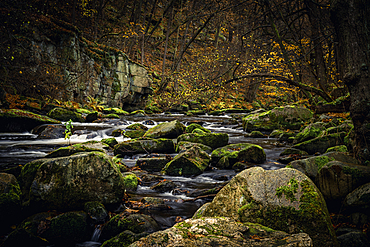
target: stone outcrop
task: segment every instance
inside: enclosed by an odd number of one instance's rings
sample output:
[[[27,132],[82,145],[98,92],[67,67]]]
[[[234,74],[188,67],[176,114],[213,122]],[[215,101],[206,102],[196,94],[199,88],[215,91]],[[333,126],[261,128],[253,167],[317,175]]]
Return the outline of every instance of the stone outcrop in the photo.
[[[146,68],[132,61],[122,52],[115,48],[104,46],[87,40],[81,36],[78,30],[68,24],[54,22],[52,29],[48,31],[34,27],[31,50],[29,55],[31,62],[41,62],[54,64],[56,69],[56,75],[51,83],[58,84],[58,92],[55,92],[59,98],[65,100],[71,100],[82,103],[91,97],[99,100],[100,104],[111,106],[120,107],[141,103],[146,96],[152,92],[151,85],[151,80],[148,75]],[[36,72],[40,68],[36,67],[32,69]]]

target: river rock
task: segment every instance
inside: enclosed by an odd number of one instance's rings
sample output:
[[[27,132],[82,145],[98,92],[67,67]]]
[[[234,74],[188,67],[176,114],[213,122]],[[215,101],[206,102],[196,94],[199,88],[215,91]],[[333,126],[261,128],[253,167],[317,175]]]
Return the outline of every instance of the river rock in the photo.
[[[295,148],[306,151],[309,154],[314,154],[318,152],[321,153],[325,153],[325,152],[328,148],[342,144],[343,144],[344,138],[347,134],[344,132],[339,132],[341,133],[330,134],[322,136],[317,137],[313,139],[297,144],[296,144],[292,147]]]
[[[163,168],[162,172],[167,175],[176,176],[180,175],[187,176],[198,175],[202,173],[208,166],[210,161],[209,155],[198,147],[192,147],[186,151],[175,156],[173,160],[167,163],[165,167]]]
[[[313,114],[310,110],[304,107],[298,106],[284,106],[282,107],[277,107],[272,110],[266,112],[250,114],[242,119],[244,131],[248,131],[247,132],[255,130],[266,131],[272,131],[281,127],[294,130],[300,129],[301,125],[312,118]]]
[[[40,139],[53,139],[64,138],[65,136],[65,130],[66,130],[65,126],[61,125],[57,125],[53,124],[52,125],[48,124],[49,125],[45,125],[37,126],[37,127],[33,129],[31,133],[38,135],[37,138]]]
[[[52,118],[36,114],[28,111],[15,109],[0,109],[0,132],[21,132],[30,131],[37,126],[45,124],[60,124],[61,122]]]
[[[95,112],[88,113],[85,120],[87,123],[91,123],[98,119],[99,115],[98,112],[95,111]]]
[[[136,162],[136,166],[140,168],[141,170],[145,170],[151,172],[157,172],[161,171],[170,160],[172,160],[167,157],[155,157],[151,158],[139,158]]]
[[[101,234],[101,239],[109,239],[126,230],[129,230],[135,233],[141,233],[146,232],[150,233],[159,230],[159,227],[155,220],[150,216],[142,214],[132,214],[128,216],[123,213],[117,215],[113,217],[105,224]]]
[[[145,133],[144,137],[153,138],[176,138],[180,135],[183,134],[185,128],[184,125],[177,120],[173,120],[175,121],[161,123],[151,128]]]
[[[348,194],[358,187],[370,181],[370,167],[352,164],[345,163],[338,161],[334,160],[329,162],[322,167],[319,172],[316,181],[318,187],[322,193],[327,203],[329,208],[334,209],[339,209],[341,203],[345,198]]]
[[[177,143],[175,152],[176,151],[178,153],[184,152],[189,149],[195,146],[199,147],[201,149],[206,152],[206,153],[211,154],[213,149],[210,147],[206,145],[199,143],[195,143],[191,142],[181,141],[182,142]]]
[[[339,242],[341,247],[366,247],[370,246],[370,242],[366,236],[366,235],[364,232],[360,231],[354,231],[338,236],[338,242]]]
[[[340,152],[347,153],[348,151],[347,147],[344,145],[338,145],[340,146],[336,146],[328,148],[325,153],[332,152]]]
[[[185,130],[186,133],[194,133],[192,132],[196,129],[199,129],[203,131],[203,132],[210,133],[211,131],[205,128],[199,124],[195,123],[192,123],[186,127]]]
[[[126,173],[122,173],[122,175],[124,179],[124,186],[127,191],[130,192],[136,191],[139,184],[140,179],[134,173],[130,172],[124,172]]]
[[[85,121],[81,114],[64,108],[55,108],[51,110],[47,115],[48,116],[55,119],[67,122],[67,121],[71,120],[74,122],[85,122]]]
[[[134,123],[136,124],[132,124],[128,126],[127,126],[124,132],[124,136],[131,138],[138,138],[144,136],[144,135],[148,129],[149,128],[140,123]]]
[[[143,237],[144,237],[148,235],[148,233],[142,233],[136,234],[129,230],[125,230],[114,237],[104,242],[101,246],[102,247],[111,247],[124,246],[128,246],[132,243],[138,240]]]
[[[313,139],[317,137],[326,129],[323,122],[316,122],[316,123],[312,123],[307,126],[300,132],[295,136],[293,143],[299,143]]]
[[[252,131],[252,132],[245,135],[245,137],[258,138],[264,138],[265,136],[262,132],[258,131]]]
[[[230,144],[226,146],[218,148],[213,151],[211,155],[211,163],[216,167],[223,169],[231,168],[236,162],[250,162],[259,164],[263,163],[266,159],[266,155],[262,147],[254,144],[244,143],[240,143],[238,144]]]
[[[285,149],[282,153],[281,152],[279,156],[292,155],[307,155],[309,154],[305,151],[294,148],[289,148]]]
[[[118,203],[122,200],[125,188],[124,178],[109,156],[100,152],[91,152],[87,153],[78,153],[71,156],[58,158],[37,160],[24,165],[20,177],[26,207],[28,204],[32,209],[36,211],[53,209],[64,210],[82,208],[85,203],[91,201],[98,201],[106,205],[114,204]]]
[[[117,140],[114,138],[104,138],[106,139],[102,139],[101,142],[101,143],[106,144],[111,148],[114,148],[115,145],[118,144]],[[103,144],[103,149],[106,150],[107,148],[107,146],[106,148]]]
[[[367,183],[357,188],[347,195],[344,201],[344,204],[349,208],[355,209],[359,209],[362,211],[366,211],[369,209],[370,205],[370,183]]]
[[[87,142],[73,145],[65,147],[62,147],[58,149],[53,151],[44,157],[49,158],[63,157],[72,155],[76,153],[85,152],[93,152],[97,151],[98,152],[107,153],[107,150],[109,150],[109,145],[101,142],[95,141],[89,141]]]
[[[178,137],[177,139],[177,143],[179,143],[182,141],[184,141],[196,143],[200,143],[208,146],[214,149],[217,148],[225,146],[228,144],[229,138],[227,134],[225,133],[205,133],[201,134],[193,133],[186,133],[188,134],[183,134]]]
[[[211,246],[313,246],[311,238],[305,233],[294,234],[290,235],[284,232],[271,229],[258,224],[244,223],[237,222],[233,219],[225,217],[216,217],[212,218],[208,217],[199,219],[188,219],[183,222],[178,223],[174,226],[166,230],[153,233],[131,244],[130,247],[139,247],[153,246],[153,242],[158,246],[175,246],[200,247]]]
[[[11,174],[4,173],[0,173],[0,223],[1,221],[0,228],[0,235],[8,227],[12,224],[16,223],[18,219],[19,213],[20,208],[21,210],[21,198],[22,194],[17,180],[15,176]]]
[[[127,141],[117,144],[114,148],[114,154],[117,155],[132,155],[140,153],[173,153],[175,149],[174,148],[174,144],[172,140],[168,139],[160,138],[161,139],[141,138],[137,138],[139,139],[135,139]]]
[[[168,192],[170,192],[178,186],[172,181],[168,180],[163,180],[152,186],[151,187],[150,189],[154,190],[161,193]]]
[[[325,201],[320,192],[312,181],[304,174],[294,169],[286,168],[275,170],[265,170],[260,167],[254,167],[245,170],[235,176],[216,196],[212,202],[200,208],[194,215],[195,218],[206,217],[229,217],[242,222],[255,222],[277,230],[284,230],[288,233],[293,234],[304,232],[311,236],[315,246],[337,246],[336,238]]]

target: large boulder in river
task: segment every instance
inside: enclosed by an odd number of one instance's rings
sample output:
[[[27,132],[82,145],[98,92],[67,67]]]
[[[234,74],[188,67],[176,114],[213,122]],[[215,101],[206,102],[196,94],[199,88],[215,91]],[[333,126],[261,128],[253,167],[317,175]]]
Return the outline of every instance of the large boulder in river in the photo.
[[[51,110],[47,115],[52,118],[63,121],[66,121],[64,122],[71,120],[74,122],[85,122],[85,121],[81,114],[64,108],[55,108]]]
[[[124,179],[117,166],[114,164],[109,156],[100,152],[90,152],[88,153],[78,153],[71,156],[57,158],[36,160],[25,165],[22,169],[20,177],[25,204],[38,211],[54,209],[59,210],[64,210],[82,208],[87,201],[97,201],[106,205],[119,203],[122,199],[125,190]]]
[[[197,147],[192,147],[186,151],[175,156],[173,160],[166,164],[162,171],[167,175],[177,176],[180,175],[187,176],[198,175],[202,173],[208,166],[210,161],[209,155],[204,151]]]
[[[205,128],[199,124],[195,123],[192,123],[186,127],[185,130],[186,133],[192,133],[195,129],[199,129],[203,131],[204,132],[208,133],[212,132],[210,130]]]
[[[300,129],[301,125],[307,121],[312,118],[313,114],[310,110],[304,107],[298,106],[285,106],[281,107],[277,107],[272,110],[266,112],[250,114],[242,119],[244,131],[262,130],[263,131],[272,131],[281,127],[294,130]]]
[[[161,123],[149,129],[144,135],[144,137],[153,138],[176,138],[180,135],[183,134],[185,128],[184,125],[177,120],[173,120],[175,121]]]
[[[140,153],[173,153],[175,149],[173,141],[169,139],[159,138],[161,139],[141,138],[137,138],[139,139],[135,139],[123,142],[116,145],[115,144],[114,150],[114,154],[123,156],[126,155],[132,155]]]
[[[228,144],[229,138],[227,134],[225,133],[186,133],[188,134],[183,134],[178,137],[177,139],[177,143],[179,143],[182,141],[184,141],[196,143],[200,143],[208,146],[214,149],[217,148],[225,146]]]
[[[153,246],[153,242],[157,246],[180,246],[195,247],[218,246],[261,246],[299,246],[306,247],[313,246],[311,238],[305,233],[300,233],[291,235],[281,231],[277,231],[258,224],[248,223],[241,223],[231,218],[223,217],[209,217],[198,219],[188,219],[183,222],[178,223],[171,228],[153,233],[131,244],[130,247],[146,247]]]
[[[313,139],[302,142],[297,144],[292,147],[298,149],[305,151],[309,154],[314,154],[318,152],[321,153],[325,153],[326,150],[331,147],[336,146],[343,144],[345,135],[347,134],[345,132],[342,132],[338,133],[330,134],[326,135],[317,137]]]
[[[12,224],[16,223],[17,219],[18,219],[19,211],[21,207],[21,191],[17,180],[15,176],[11,174],[4,173],[0,173],[0,223],[1,221],[0,230],[0,234],[8,227]]]
[[[194,216],[195,218],[206,217],[230,217],[242,222],[254,222],[278,230],[283,230],[291,234],[303,232],[307,233],[312,239],[315,246],[337,246],[337,241],[325,201],[320,192],[312,181],[306,175],[294,169],[286,168],[275,170],[265,170],[260,167],[254,167],[245,170],[235,176],[226,186],[221,189],[212,202],[200,208]]]
[[[50,158],[63,157],[72,155],[76,153],[85,152],[91,152],[95,151],[99,152],[106,153],[109,148],[109,145],[101,142],[95,141],[89,141],[87,142],[78,144],[70,145],[72,146],[62,147],[53,151],[47,155],[46,154],[46,158]]]
[[[211,163],[216,167],[224,169],[231,168],[235,163],[240,162],[250,162],[259,164],[263,163],[266,159],[266,155],[262,147],[254,144],[244,143],[237,144],[230,144],[226,146],[218,148],[213,151],[211,155]]]
[[[60,121],[44,116],[33,113],[28,111],[15,109],[0,109],[0,132],[21,132],[30,131],[34,128],[39,125],[46,124],[59,124]]]
[[[300,132],[295,136],[293,143],[299,143],[313,139],[317,137],[326,129],[323,122],[317,122],[315,123],[310,124],[307,126]]]

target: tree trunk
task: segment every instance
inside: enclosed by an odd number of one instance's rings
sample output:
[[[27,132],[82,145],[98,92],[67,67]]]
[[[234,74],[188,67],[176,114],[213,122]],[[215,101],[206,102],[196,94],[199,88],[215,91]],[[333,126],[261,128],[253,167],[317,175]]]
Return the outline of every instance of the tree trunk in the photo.
[[[369,148],[370,142],[370,79],[369,75],[370,57],[370,34],[369,30],[370,22],[370,1],[366,0],[335,0],[332,6],[331,16],[336,32],[339,49],[338,55],[343,67],[343,80],[349,89],[350,93],[350,112],[354,124],[355,140],[354,155],[363,163],[369,163],[370,157],[370,152]]]

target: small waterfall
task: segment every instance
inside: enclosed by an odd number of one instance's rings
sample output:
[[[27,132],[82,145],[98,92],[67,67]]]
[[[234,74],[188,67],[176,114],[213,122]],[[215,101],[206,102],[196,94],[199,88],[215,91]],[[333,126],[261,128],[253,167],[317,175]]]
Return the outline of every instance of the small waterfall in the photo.
[[[96,227],[94,231],[92,236],[91,241],[96,242],[98,242],[99,238],[100,238],[102,225],[96,225]]]

